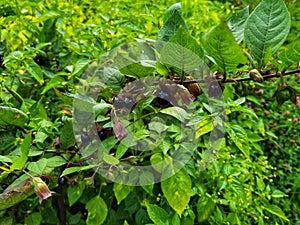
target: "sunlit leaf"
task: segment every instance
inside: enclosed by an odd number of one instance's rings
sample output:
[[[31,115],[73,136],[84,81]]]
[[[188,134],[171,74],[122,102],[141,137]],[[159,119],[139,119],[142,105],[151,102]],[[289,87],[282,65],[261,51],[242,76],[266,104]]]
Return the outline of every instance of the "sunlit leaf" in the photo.
[[[191,180],[188,174],[183,170],[181,170],[166,180],[162,181],[161,186],[163,192],[170,206],[180,215],[182,214],[188,204],[190,200],[191,186]]]
[[[88,212],[88,216],[86,222],[87,225],[99,225],[103,224],[106,219],[108,212],[107,204],[105,202],[98,194],[97,196],[93,198],[88,201],[85,207]]]
[[[287,221],[289,221],[289,220],[285,215],[283,211],[279,207],[275,205],[267,204],[266,206],[265,204],[263,208],[269,212]]]

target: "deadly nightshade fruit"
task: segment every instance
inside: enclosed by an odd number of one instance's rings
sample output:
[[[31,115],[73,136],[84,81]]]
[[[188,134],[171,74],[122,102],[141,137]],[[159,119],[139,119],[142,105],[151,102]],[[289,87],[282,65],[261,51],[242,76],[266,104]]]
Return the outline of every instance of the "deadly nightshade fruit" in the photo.
[[[67,179],[64,177],[60,177],[58,180],[58,184],[61,185],[65,185],[67,183]]]

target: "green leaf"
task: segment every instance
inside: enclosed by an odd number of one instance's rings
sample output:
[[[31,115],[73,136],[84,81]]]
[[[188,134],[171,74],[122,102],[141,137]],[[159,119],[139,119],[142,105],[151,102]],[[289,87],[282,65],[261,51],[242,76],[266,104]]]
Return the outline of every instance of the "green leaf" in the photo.
[[[235,144],[242,152],[249,160],[250,158],[250,153],[249,144],[247,140],[247,135],[244,129],[241,127],[237,125],[232,125],[234,126],[227,126],[226,129],[227,133],[228,133],[230,138]]]
[[[136,212],[135,217],[135,221],[137,225],[141,225],[148,224],[150,221],[151,223],[151,221],[146,210],[142,208],[141,208]],[[117,224],[117,222],[113,223],[116,224]]]
[[[88,212],[88,216],[86,222],[87,225],[100,225],[104,223],[106,219],[108,213],[108,209],[106,203],[99,195],[93,198],[88,201],[85,207]]]
[[[66,164],[66,160],[63,157],[59,156],[54,156],[52,157],[47,159],[47,167],[49,167],[53,168],[61,166],[65,164]]]
[[[108,109],[109,111],[111,107],[112,109],[112,105],[105,102],[106,101],[101,100],[101,102],[93,106],[93,108],[95,116],[98,116],[99,114],[104,115],[108,112]]]
[[[7,85],[5,85],[5,87],[9,92],[12,96],[13,94],[13,96],[21,105],[24,101],[24,100],[20,94],[15,91],[15,90],[11,88]]]
[[[24,200],[33,194],[34,192],[33,188],[29,180],[29,176],[25,174],[16,180],[9,186],[7,188],[1,195],[0,193],[0,210],[3,210],[15,205]]]
[[[40,22],[50,19],[54,19],[59,17],[63,14],[62,13],[58,11],[54,11],[52,10],[47,12],[43,14],[41,14],[43,15],[39,17],[38,21]]]
[[[244,204],[245,202],[246,204],[247,200],[246,194],[242,185],[238,184],[234,184],[233,186],[232,184],[232,189],[233,189],[237,196],[237,197],[241,199]]]
[[[44,82],[43,77],[43,73],[41,68],[38,64],[33,61],[29,62],[25,62],[25,65],[29,73],[30,74],[38,81],[41,86]]]
[[[168,213],[162,208],[156,205],[148,204],[147,205],[147,211],[150,218],[154,223],[156,225],[165,225],[169,224],[168,221]]]
[[[67,149],[75,144],[75,139],[73,131],[73,127],[71,122],[66,122],[66,123],[62,129],[62,133],[60,137],[60,141],[61,145],[60,145],[62,149]]]
[[[15,108],[13,108],[5,106],[0,106],[0,126],[6,126],[11,125],[21,127],[25,127],[25,124],[28,120],[28,116],[22,111]]]
[[[180,26],[182,26],[185,31],[188,32],[188,29],[182,17],[181,18],[181,14],[179,11],[175,10],[173,14],[168,18],[160,30],[157,38],[160,41],[169,41],[170,38],[176,33]]]
[[[215,27],[211,30],[204,36],[202,40],[202,44],[204,48],[207,52],[210,58],[212,58],[214,62],[219,68],[223,73],[226,73],[235,69],[236,69],[239,64],[246,64],[246,58],[242,50],[236,41],[231,31],[228,26],[225,22],[221,22],[218,26]]]
[[[117,91],[121,90],[125,82],[125,77],[120,71],[110,68],[109,70],[108,68],[105,74],[105,79],[107,79],[106,84],[115,91]]]
[[[247,20],[244,34],[247,45],[258,62],[260,68],[262,67],[265,59],[265,56],[271,47],[273,53],[275,53],[285,40],[289,32],[290,27],[291,23],[291,19],[288,11],[285,4],[282,0],[262,0],[260,4],[256,7]]]
[[[161,63],[169,65],[178,70],[179,69],[184,72],[188,74],[193,70],[199,67],[203,62],[201,59],[204,55],[202,50],[200,46],[183,28],[179,28],[176,34],[171,38],[169,42],[164,45],[160,53],[161,54],[160,61]],[[180,74],[183,72],[179,73]]]
[[[24,139],[22,144],[21,145],[21,151],[22,153],[20,157],[16,159],[10,167],[11,172],[12,171],[17,170],[21,170],[25,165],[27,161],[30,148],[31,138],[31,134],[27,134]]]
[[[84,166],[74,167],[66,168],[61,175],[61,177],[64,176],[77,172],[87,170],[100,166],[101,165],[87,165],[89,166]]]
[[[45,158],[43,158],[41,159],[36,162],[30,162],[27,167],[27,169],[31,172],[38,174],[42,174],[44,169],[46,168],[47,164],[47,159]]]
[[[285,215],[283,211],[277,206],[276,205],[266,204],[265,206],[264,204],[264,209],[273,214],[287,221],[289,221],[289,220]]]
[[[190,199],[191,187],[191,181],[189,175],[183,170],[182,170],[178,172],[173,176],[166,180],[162,181],[161,186],[163,192],[170,206],[180,215],[182,214],[188,204]]]
[[[41,95],[45,94],[47,91],[55,87],[57,88],[63,85],[61,84],[65,82],[65,81],[62,77],[58,76],[54,76],[50,81],[49,80],[41,93]]]
[[[265,184],[263,180],[258,177],[256,177],[257,188],[259,191],[263,191],[265,188]]]
[[[12,163],[12,160],[8,157],[0,155],[0,162]]]
[[[118,204],[122,203],[120,202],[125,199],[133,189],[132,186],[123,185],[118,183],[114,183],[113,190],[114,193],[118,203]]]
[[[274,190],[271,195],[273,198],[278,198],[287,197],[288,195],[283,192],[278,190]]]
[[[187,119],[188,119],[188,115],[186,111],[183,109],[179,107],[175,107],[177,106],[173,107],[169,107],[161,110],[160,112],[164,114],[170,115],[174,117],[180,121],[183,122]]]
[[[106,153],[103,154],[103,159],[106,163],[111,165],[115,165],[119,164],[119,160],[113,156]]]
[[[70,185],[69,184],[67,192],[69,205],[70,207],[79,200],[81,196],[83,193],[84,188],[82,183],[80,183],[74,186]]]
[[[152,76],[154,73],[154,68],[152,67],[142,65],[138,63],[132,63],[120,69],[120,72],[128,76],[135,78],[139,78],[148,76]]]
[[[299,40],[292,43],[285,47],[283,51],[281,51],[279,57],[280,63],[276,62],[275,63],[279,68],[280,71],[284,71],[290,67],[291,66],[300,62],[300,40]]]
[[[2,222],[1,225],[14,225],[14,218],[10,216],[9,217],[5,217],[3,218],[2,216],[1,220],[2,218]]]
[[[197,205],[197,209],[198,221],[200,223],[208,219],[214,210],[215,206],[215,205],[212,200],[212,199],[205,196],[201,196],[203,197],[199,198]]]
[[[155,181],[153,174],[150,172],[145,172],[142,177],[141,175],[139,178],[139,183],[142,187],[148,194],[152,195],[154,185]],[[147,184],[149,185],[144,185]]]
[[[127,145],[125,145],[121,143],[119,143],[116,151],[116,156],[115,154],[116,159],[120,159],[126,152],[128,149]]]
[[[170,42],[182,46],[187,49],[192,51],[194,53],[201,58],[205,57],[204,56],[204,53],[202,48],[201,47],[193,37],[181,27],[180,27],[173,37],[168,41]]]
[[[166,11],[164,17],[164,22],[168,21],[166,20],[168,19],[173,15],[175,11],[179,13],[181,16],[182,12],[182,7],[180,2],[176,3],[169,7]]]
[[[254,96],[249,95],[245,97],[248,98],[246,99],[253,102],[257,105],[260,106],[261,104],[260,100]]]
[[[72,72],[73,77],[74,76],[79,74],[85,70],[91,61],[88,59],[79,59],[76,63]]]
[[[4,62],[3,60],[3,64],[5,64],[11,61],[16,60],[22,60],[24,56],[24,52],[22,51],[15,51],[11,53],[7,56],[6,55]]]
[[[249,15],[249,5],[242,10],[230,18],[229,19],[227,22],[228,26],[232,32],[234,37],[238,44],[241,43],[244,38],[244,31],[247,19],[248,19]]]
[[[42,221],[42,218],[41,213],[37,212],[35,212],[29,215],[29,216],[25,218],[25,224],[36,225],[40,225]]]

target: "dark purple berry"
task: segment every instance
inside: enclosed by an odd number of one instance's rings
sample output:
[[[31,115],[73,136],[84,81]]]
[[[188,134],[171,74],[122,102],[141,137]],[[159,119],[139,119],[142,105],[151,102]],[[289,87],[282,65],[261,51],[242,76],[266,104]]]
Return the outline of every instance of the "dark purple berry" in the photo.
[[[103,129],[99,131],[98,130],[98,135],[101,141],[102,140],[103,140],[107,138],[107,130]]]
[[[65,185],[67,183],[67,179],[64,177],[60,177],[58,180],[58,184],[61,185]]]
[[[83,143],[87,143],[90,142],[90,138],[88,134],[86,133],[82,133],[81,136],[81,140]]]
[[[124,105],[127,109],[131,109],[133,107],[134,103],[133,99],[131,98],[126,97],[124,100]]]
[[[9,185],[5,183],[2,183],[1,186],[4,191]]]
[[[47,177],[41,177],[41,180],[47,184],[49,184],[49,178]]]
[[[114,103],[113,104],[116,109],[119,109],[124,107],[124,102],[121,101],[119,97],[115,97],[114,99]]]
[[[168,93],[164,92],[166,91],[160,90],[158,93],[158,97],[165,99],[168,98],[169,94],[168,96]]]
[[[33,59],[36,63],[37,64],[41,66],[45,65],[46,63],[46,58],[42,56],[39,55],[37,56]]]
[[[164,106],[169,104],[169,101],[167,100],[169,96],[168,93],[162,90],[160,90],[157,94],[157,101],[159,104]]]
[[[209,97],[213,97],[218,98],[222,96],[222,89],[218,82],[216,81],[214,82],[212,82],[209,87],[208,91],[208,95]]]

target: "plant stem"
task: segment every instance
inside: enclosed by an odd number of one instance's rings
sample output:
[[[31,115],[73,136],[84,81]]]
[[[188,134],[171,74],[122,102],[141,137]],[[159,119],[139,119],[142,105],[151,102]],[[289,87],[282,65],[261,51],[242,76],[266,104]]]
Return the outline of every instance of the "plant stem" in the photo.
[[[222,79],[218,79],[216,78],[219,82],[224,83],[232,83],[248,81],[253,80],[251,77],[244,77],[246,78],[232,79],[226,79],[224,82]],[[264,79],[264,80],[273,78],[277,78],[281,76],[280,73],[273,73],[275,74],[270,74],[262,75]],[[183,84],[200,83],[205,83],[208,81],[206,80],[189,80],[187,81],[183,81]],[[293,70],[282,73],[282,76],[292,75],[293,74],[300,73],[300,69],[297,69]]]

